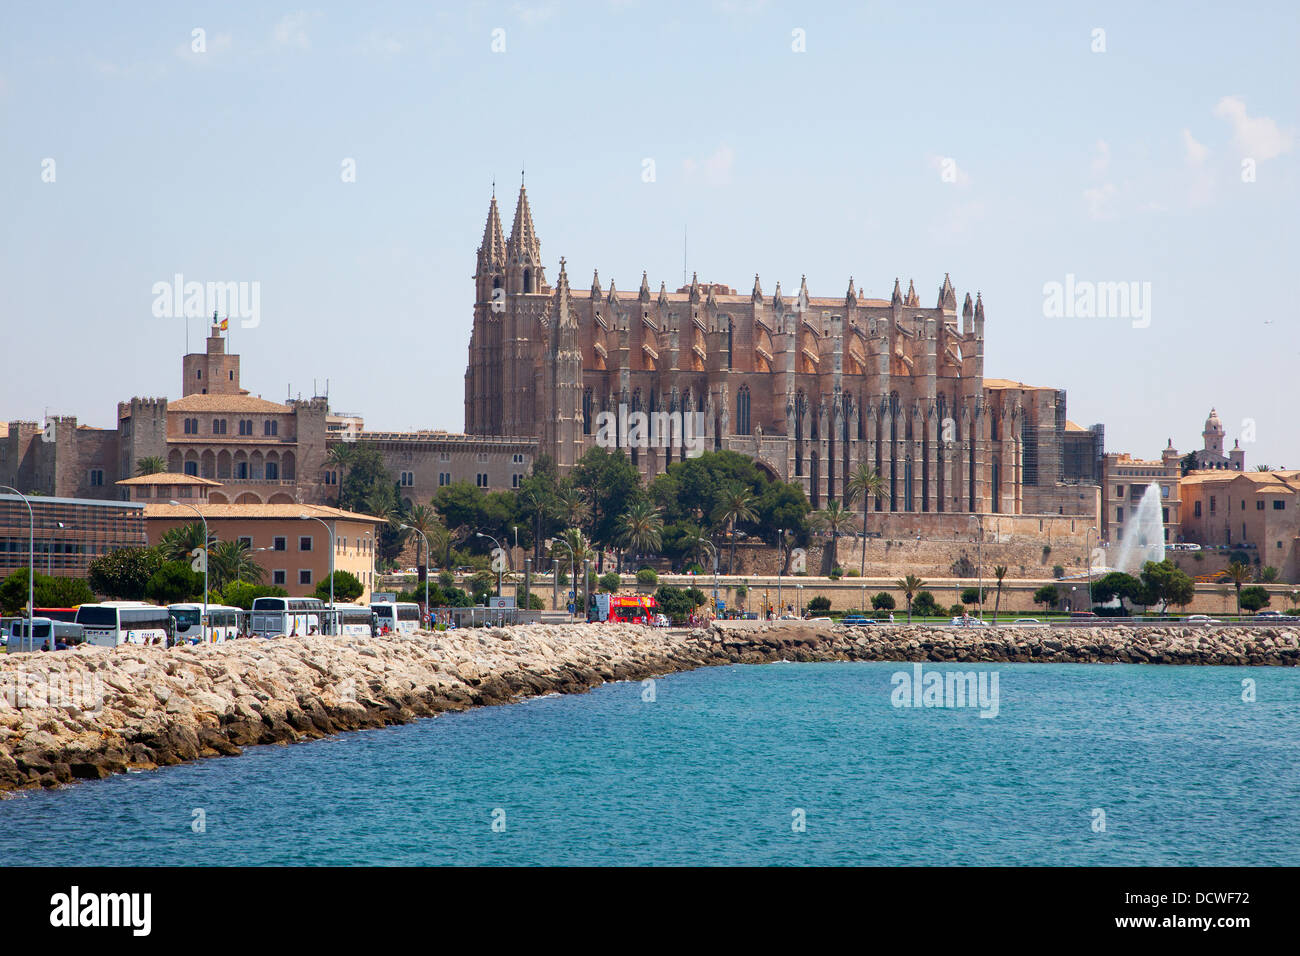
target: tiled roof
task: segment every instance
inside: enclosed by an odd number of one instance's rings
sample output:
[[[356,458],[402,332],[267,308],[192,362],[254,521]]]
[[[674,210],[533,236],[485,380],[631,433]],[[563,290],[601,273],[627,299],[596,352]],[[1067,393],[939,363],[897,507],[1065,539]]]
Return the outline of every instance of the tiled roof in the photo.
[[[162,472],[116,481],[117,485],[135,486],[148,485],[191,485],[221,487],[221,482],[182,473]]]
[[[984,387],[996,389],[1042,389],[1048,387],[1027,384],[1023,382],[998,378],[984,378],[983,383]]]
[[[296,519],[303,515],[331,520],[349,520],[378,524],[383,523],[385,519],[321,505],[289,504],[216,504],[197,501],[193,506],[208,520],[229,519]],[[145,519],[182,519],[194,513],[190,508],[165,504],[147,504],[145,508]]]
[[[293,410],[287,406],[250,395],[193,394],[168,403],[168,410],[187,412],[244,412],[289,413]]]

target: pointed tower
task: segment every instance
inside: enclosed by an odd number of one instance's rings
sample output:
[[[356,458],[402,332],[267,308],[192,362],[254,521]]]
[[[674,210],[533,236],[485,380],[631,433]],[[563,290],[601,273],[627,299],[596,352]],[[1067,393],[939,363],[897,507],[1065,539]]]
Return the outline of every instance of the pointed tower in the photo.
[[[500,395],[502,318],[506,310],[506,284],[507,250],[502,230],[495,194],[493,190],[482,242],[477,252],[476,270],[474,276],[476,288],[474,312],[465,382],[465,429],[468,434],[490,434],[500,425],[498,401],[493,398]]]
[[[908,308],[919,307],[919,297],[914,289],[914,280],[909,280],[909,288],[904,303]]]
[[[895,284],[891,298],[891,306],[902,306],[904,302],[900,286],[899,280],[896,276]]]
[[[564,261],[562,257],[552,307],[551,338],[549,351],[550,371],[548,384],[547,419],[544,431],[547,449],[562,474],[574,466],[581,457],[583,437],[583,368],[577,314],[571,301],[569,284]]]
[[[756,304],[760,304],[763,298],[759,276],[756,272],[753,289],[751,295],[751,301]]]
[[[521,185],[510,236],[506,245],[508,285],[508,290],[515,293],[534,294],[543,291],[545,284],[544,272],[540,252],[540,243],[535,230],[525,186]]]
[[[956,313],[956,306],[955,291],[950,281],[949,275],[945,272],[945,278],[940,290],[938,299],[937,308],[947,312]]]

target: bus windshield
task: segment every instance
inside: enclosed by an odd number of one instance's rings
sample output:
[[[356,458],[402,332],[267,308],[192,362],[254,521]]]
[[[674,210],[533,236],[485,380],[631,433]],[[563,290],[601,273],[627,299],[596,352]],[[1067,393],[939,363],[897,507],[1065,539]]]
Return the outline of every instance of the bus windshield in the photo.
[[[110,607],[96,607],[83,605],[78,610],[76,622],[91,627],[117,627],[117,609]]]
[[[197,627],[199,623],[201,613],[199,609],[179,609],[171,611],[171,615],[176,619],[179,628],[183,630],[192,627]]]

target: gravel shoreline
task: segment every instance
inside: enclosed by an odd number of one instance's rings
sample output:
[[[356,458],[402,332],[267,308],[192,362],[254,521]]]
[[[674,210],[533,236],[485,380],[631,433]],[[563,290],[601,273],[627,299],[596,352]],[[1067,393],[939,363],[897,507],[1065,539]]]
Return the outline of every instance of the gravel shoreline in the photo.
[[[727,621],[695,630],[655,630],[633,625],[536,625],[374,638],[298,637],[168,649],[155,647],[83,648],[63,653],[0,655],[0,792],[63,784],[213,756],[236,755],[246,746],[300,741],[550,693],[579,693],[612,680],[636,680],[710,665],[794,660],[928,661],[950,663],[1047,662],[1300,666],[1300,627],[1014,627],[936,628],[923,626],[857,627],[829,624]]]

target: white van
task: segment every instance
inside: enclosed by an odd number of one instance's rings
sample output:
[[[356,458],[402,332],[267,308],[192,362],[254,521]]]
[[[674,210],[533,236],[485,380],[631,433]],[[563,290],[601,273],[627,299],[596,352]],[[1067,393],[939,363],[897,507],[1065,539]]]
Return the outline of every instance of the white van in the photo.
[[[10,634],[6,649],[8,653],[18,653],[59,650],[59,642],[70,648],[86,640],[84,628],[78,624],[53,620],[49,618],[36,617],[31,620],[31,635],[28,634],[28,622],[25,618],[14,622],[9,629]]]

